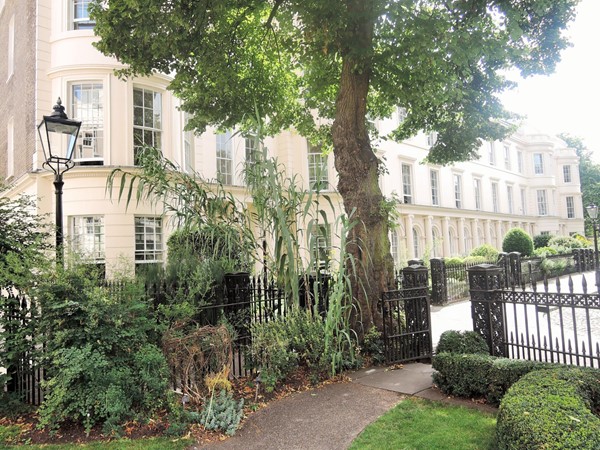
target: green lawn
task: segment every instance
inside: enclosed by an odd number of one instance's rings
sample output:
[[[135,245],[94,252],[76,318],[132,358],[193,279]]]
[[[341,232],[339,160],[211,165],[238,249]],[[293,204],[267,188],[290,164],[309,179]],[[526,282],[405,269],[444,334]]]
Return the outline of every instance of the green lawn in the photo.
[[[453,450],[467,450],[471,449],[484,450],[494,449],[496,420],[495,416],[472,409],[414,398],[408,398],[367,427],[354,441],[349,449],[354,450],[372,449],[381,450],[385,449],[404,450]]]

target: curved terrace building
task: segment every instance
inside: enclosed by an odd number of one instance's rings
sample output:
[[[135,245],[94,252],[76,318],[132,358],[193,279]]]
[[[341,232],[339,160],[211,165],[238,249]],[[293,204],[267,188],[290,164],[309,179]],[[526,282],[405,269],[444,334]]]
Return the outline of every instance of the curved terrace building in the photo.
[[[127,208],[106,192],[106,178],[115,167],[134,168],[141,145],[154,145],[185,171],[194,170],[209,179],[218,179],[242,201],[251,207],[240,170],[246,162],[251,163],[254,141],[235,134],[207,132],[200,136],[184,131],[186,116],[178,110],[178,100],[168,90],[169,76],[158,74],[148,78],[119,79],[114,73],[119,61],[101,55],[92,45],[95,39],[88,11],[89,0],[0,0],[0,95],[5,109],[0,118],[0,180],[11,187],[4,195],[31,194],[38,199],[39,212],[54,214],[53,174],[41,168],[44,158],[36,127],[60,97],[69,117],[83,121],[74,156],[75,167],[65,174],[63,201],[66,243],[91,262],[105,264],[108,272],[119,270],[120,264],[137,265],[165,262],[166,242],[172,226],[158,206],[147,202]],[[577,153],[556,137],[523,129],[503,141],[484,144],[478,160],[444,167],[421,163],[436,136],[423,134],[401,143],[383,142],[377,144],[379,154],[385,157],[388,172],[381,179],[383,193],[400,198],[398,225],[391,233],[392,254],[397,262],[416,257],[447,256],[467,253],[471,248],[486,242],[500,248],[503,235],[512,227],[519,226],[532,235],[543,233],[566,235],[584,230]],[[336,178],[332,155],[325,155],[292,130],[264,141],[270,155],[278,158],[291,176],[296,174],[308,190],[319,181],[342,212],[340,197],[335,193]],[[321,251],[335,244],[334,230],[323,226],[315,243]],[[403,119],[401,107],[393,117],[377,124],[383,134]]]

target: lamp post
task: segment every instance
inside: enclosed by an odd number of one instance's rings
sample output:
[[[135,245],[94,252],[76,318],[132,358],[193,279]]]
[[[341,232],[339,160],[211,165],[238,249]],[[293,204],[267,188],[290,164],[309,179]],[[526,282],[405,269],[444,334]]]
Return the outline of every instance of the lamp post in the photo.
[[[587,205],[586,209],[592,223],[594,240],[595,272],[596,283],[597,289],[600,285],[599,258],[598,241],[597,237],[598,231],[598,224],[597,220],[598,216],[598,205],[592,204],[588,206]]]
[[[38,131],[45,159],[43,167],[55,174],[54,183],[56,200],[55,204],[56,236],[56,256],[58,265],[64,265],[63,233],[62,190],[64,184],[62,175],[74,166],[72,158],[79,131],[82,122],[69,119],[66,114],[60,98],[58,98],[57,103],[53,108],[53,112],[48,116],[44,115],[42,120],[38,126]]]

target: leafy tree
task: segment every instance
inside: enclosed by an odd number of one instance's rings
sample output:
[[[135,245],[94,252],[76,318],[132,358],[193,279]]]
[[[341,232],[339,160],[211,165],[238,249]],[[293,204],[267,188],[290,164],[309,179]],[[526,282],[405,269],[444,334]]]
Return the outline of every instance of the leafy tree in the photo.
[[[270,134],[291,126],[325,148],[332,147],[339,179],[338,187],[348,216],[352,215],[361,224],[352,228],[347,242],[357,268],[352,290],[364,329],[382,325],[377,303],[382,291],[392,282],[393,272],[386,211],[380,207],[384,199],[378,184],[382,164],[370,143],[377,132],[368,125],[372,119],[388,117],[399,104],[406,109],[407,117],[389,137],[402,140],[422,130],[439,133],[427,159],[442,164],[476,157],[482,139],[500,139],[512,130],[504,121],[512,117],[501,105],[496,94],[512,85],[500,72],[514,66],[525,76],[553,71],[560,51],[568,45],[561,32],[573,17],[577,0],[472,0],[283,0],[163,1],[111,0],[105,7],[99,1],[92,11],[100,41],[96,45],[103,53],[115,56],[127,66],[120,73],[147,75],[156,70],[175,75],[170,87],[183,102],[182,109],[193,114],[190,126],[201,132],[208,126],[251,128],[253,112],[266,119]]]

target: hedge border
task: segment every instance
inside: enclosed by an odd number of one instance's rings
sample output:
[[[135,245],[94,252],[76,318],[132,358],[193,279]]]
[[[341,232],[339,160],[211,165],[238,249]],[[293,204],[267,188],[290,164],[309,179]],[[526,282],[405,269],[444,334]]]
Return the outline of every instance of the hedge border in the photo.
[[[592,369],[561,367],[560,368],[536,370],[525,375],[510,388],[502,400],[497,420],[497,443],[499,450],[536,449],[552,450],[550,449],[600,450],[600,418],[592,412],[600,409],[600,371]]]
[[[515,360],[480,354],[463,354],[442,352],[434,356],[432,366],[436,371],[433,375],[433,381],[444,393],[461,397],[485,397],[488,403],[497,406],[508,389],[524,375],[534,370],[556,367],[556,364],[533,361]]]

